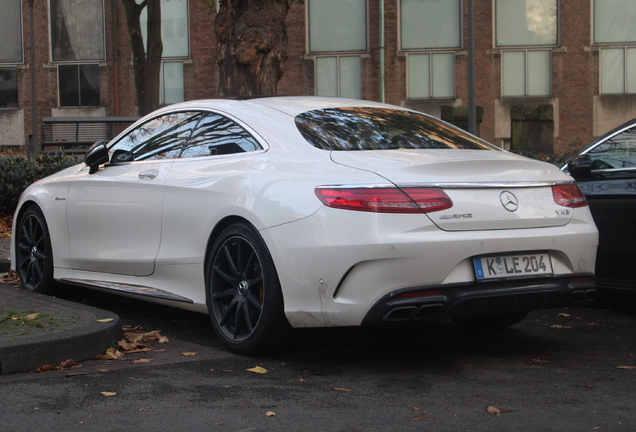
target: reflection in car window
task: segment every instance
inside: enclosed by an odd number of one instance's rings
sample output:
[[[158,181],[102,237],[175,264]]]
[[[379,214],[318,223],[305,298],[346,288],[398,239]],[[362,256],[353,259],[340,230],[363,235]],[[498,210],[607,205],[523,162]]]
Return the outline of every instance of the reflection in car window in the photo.
[[[623,132],[609,139],[595,147],[588,152],[592,160],[591,167],[593,170],[604,169],[615,169],[636,167],[636,126]]]
[[[194,112],[178,112],[164,115],[151,120],[137,127],[109,148],[110,155],[116,150],[132,151],[135,161],[143,160],[173,159],[178,157],[191,133],[192,129],[202,114]]]
[[[181,155],[181,158],[220,155],[256,151],[262,148],[255,139],[248,132],[235,122],[221,115],[211,113],[204,116],[194,131],[186,147]]]
[[[412,112],[387,108],[348,107],[344,108],[330,108],[305,112],[296,117],[296,124],[303,137],[311,144],[320,149],[341,151],[362,150],[425,149],[459,149],[498,150],[498,148],[453,126],[431,117]]]

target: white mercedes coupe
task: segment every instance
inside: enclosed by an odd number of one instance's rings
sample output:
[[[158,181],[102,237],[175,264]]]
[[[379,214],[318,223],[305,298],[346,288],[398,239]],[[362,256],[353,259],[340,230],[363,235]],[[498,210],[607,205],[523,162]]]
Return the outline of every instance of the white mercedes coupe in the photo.
[[[109,291],[209,314],[218,337],[232,351],[245,354],[262,352],[283,344],[293,328],[386,324],[451,319],[463,325],[497,328],[517,324],[532,310],[587,303],[595,297],[594,271],[598,234],[585,199],[571,177],[549,164],[514,155],[433,117],[396,106],[360,100],[313,97],[270,97],[194,101],[170,105],[144,117],[109,143],[98,142],[86,153],[85,162],[32,184],[22,195],[14,219],[12,265],[27,290],[44,292],[58,282]]]

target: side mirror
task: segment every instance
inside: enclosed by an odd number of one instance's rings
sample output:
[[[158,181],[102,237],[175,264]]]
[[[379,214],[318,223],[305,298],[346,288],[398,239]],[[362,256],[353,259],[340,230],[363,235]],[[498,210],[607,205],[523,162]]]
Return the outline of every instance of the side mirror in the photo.
[[[591,174],[591,168],[592,160],[589,154],[583,154],[578,156],[567,164],[567,168],[570,175],[576,179],[581,179],[587,177]]]
[[[109,157],[108,150],[106,145],[106,141],[99,141],[92,145],[85,155],[84,159],[84,163],[90,168],[89,174],[94,174],[98,169],[100,164],[106,163],[109,161]]]
[[[111,164],[117,163],[128,162],[134,161],[134,155],[132,152],[120,149],[114,151],[110,161]]]

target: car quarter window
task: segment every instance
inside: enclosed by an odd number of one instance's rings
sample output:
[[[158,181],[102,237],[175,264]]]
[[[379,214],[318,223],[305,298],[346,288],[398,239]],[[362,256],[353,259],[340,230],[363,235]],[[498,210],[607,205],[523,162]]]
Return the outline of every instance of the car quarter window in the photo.
[[[592,159],[591,168],[595,170],[602,169],[609,169],[632,168],[636,167],[636,126],[635,126],[616,135],[593,148],[588,153]]]
[[[202,115],[196,112],[179,112],[162,115],[140,125],[114,144],[109,150],[111,155],[118,150],[132,152],[135,161],[144,160],[175,159],[179,157],[194,127]]]
[[[224,116],[213,113],[207,113],[201,120],[193,132],[191,137],[186,147],[180,157],[184,158],[219,155],[232,154],[246,152],[250,152],[262,149],[258,142],[251,134],[238,124],[232,120]]]

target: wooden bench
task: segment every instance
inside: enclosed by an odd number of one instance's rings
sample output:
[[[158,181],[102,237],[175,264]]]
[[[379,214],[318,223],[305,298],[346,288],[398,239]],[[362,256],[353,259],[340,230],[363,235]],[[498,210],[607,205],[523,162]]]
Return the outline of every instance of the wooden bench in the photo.
[[[42,118],[41,151],[62,151],[66,153],[84,153],[88,147],[97,141],[102,140],[109,141],[115,137],[133,123],[139,119],[139,117],[46,117]]]

